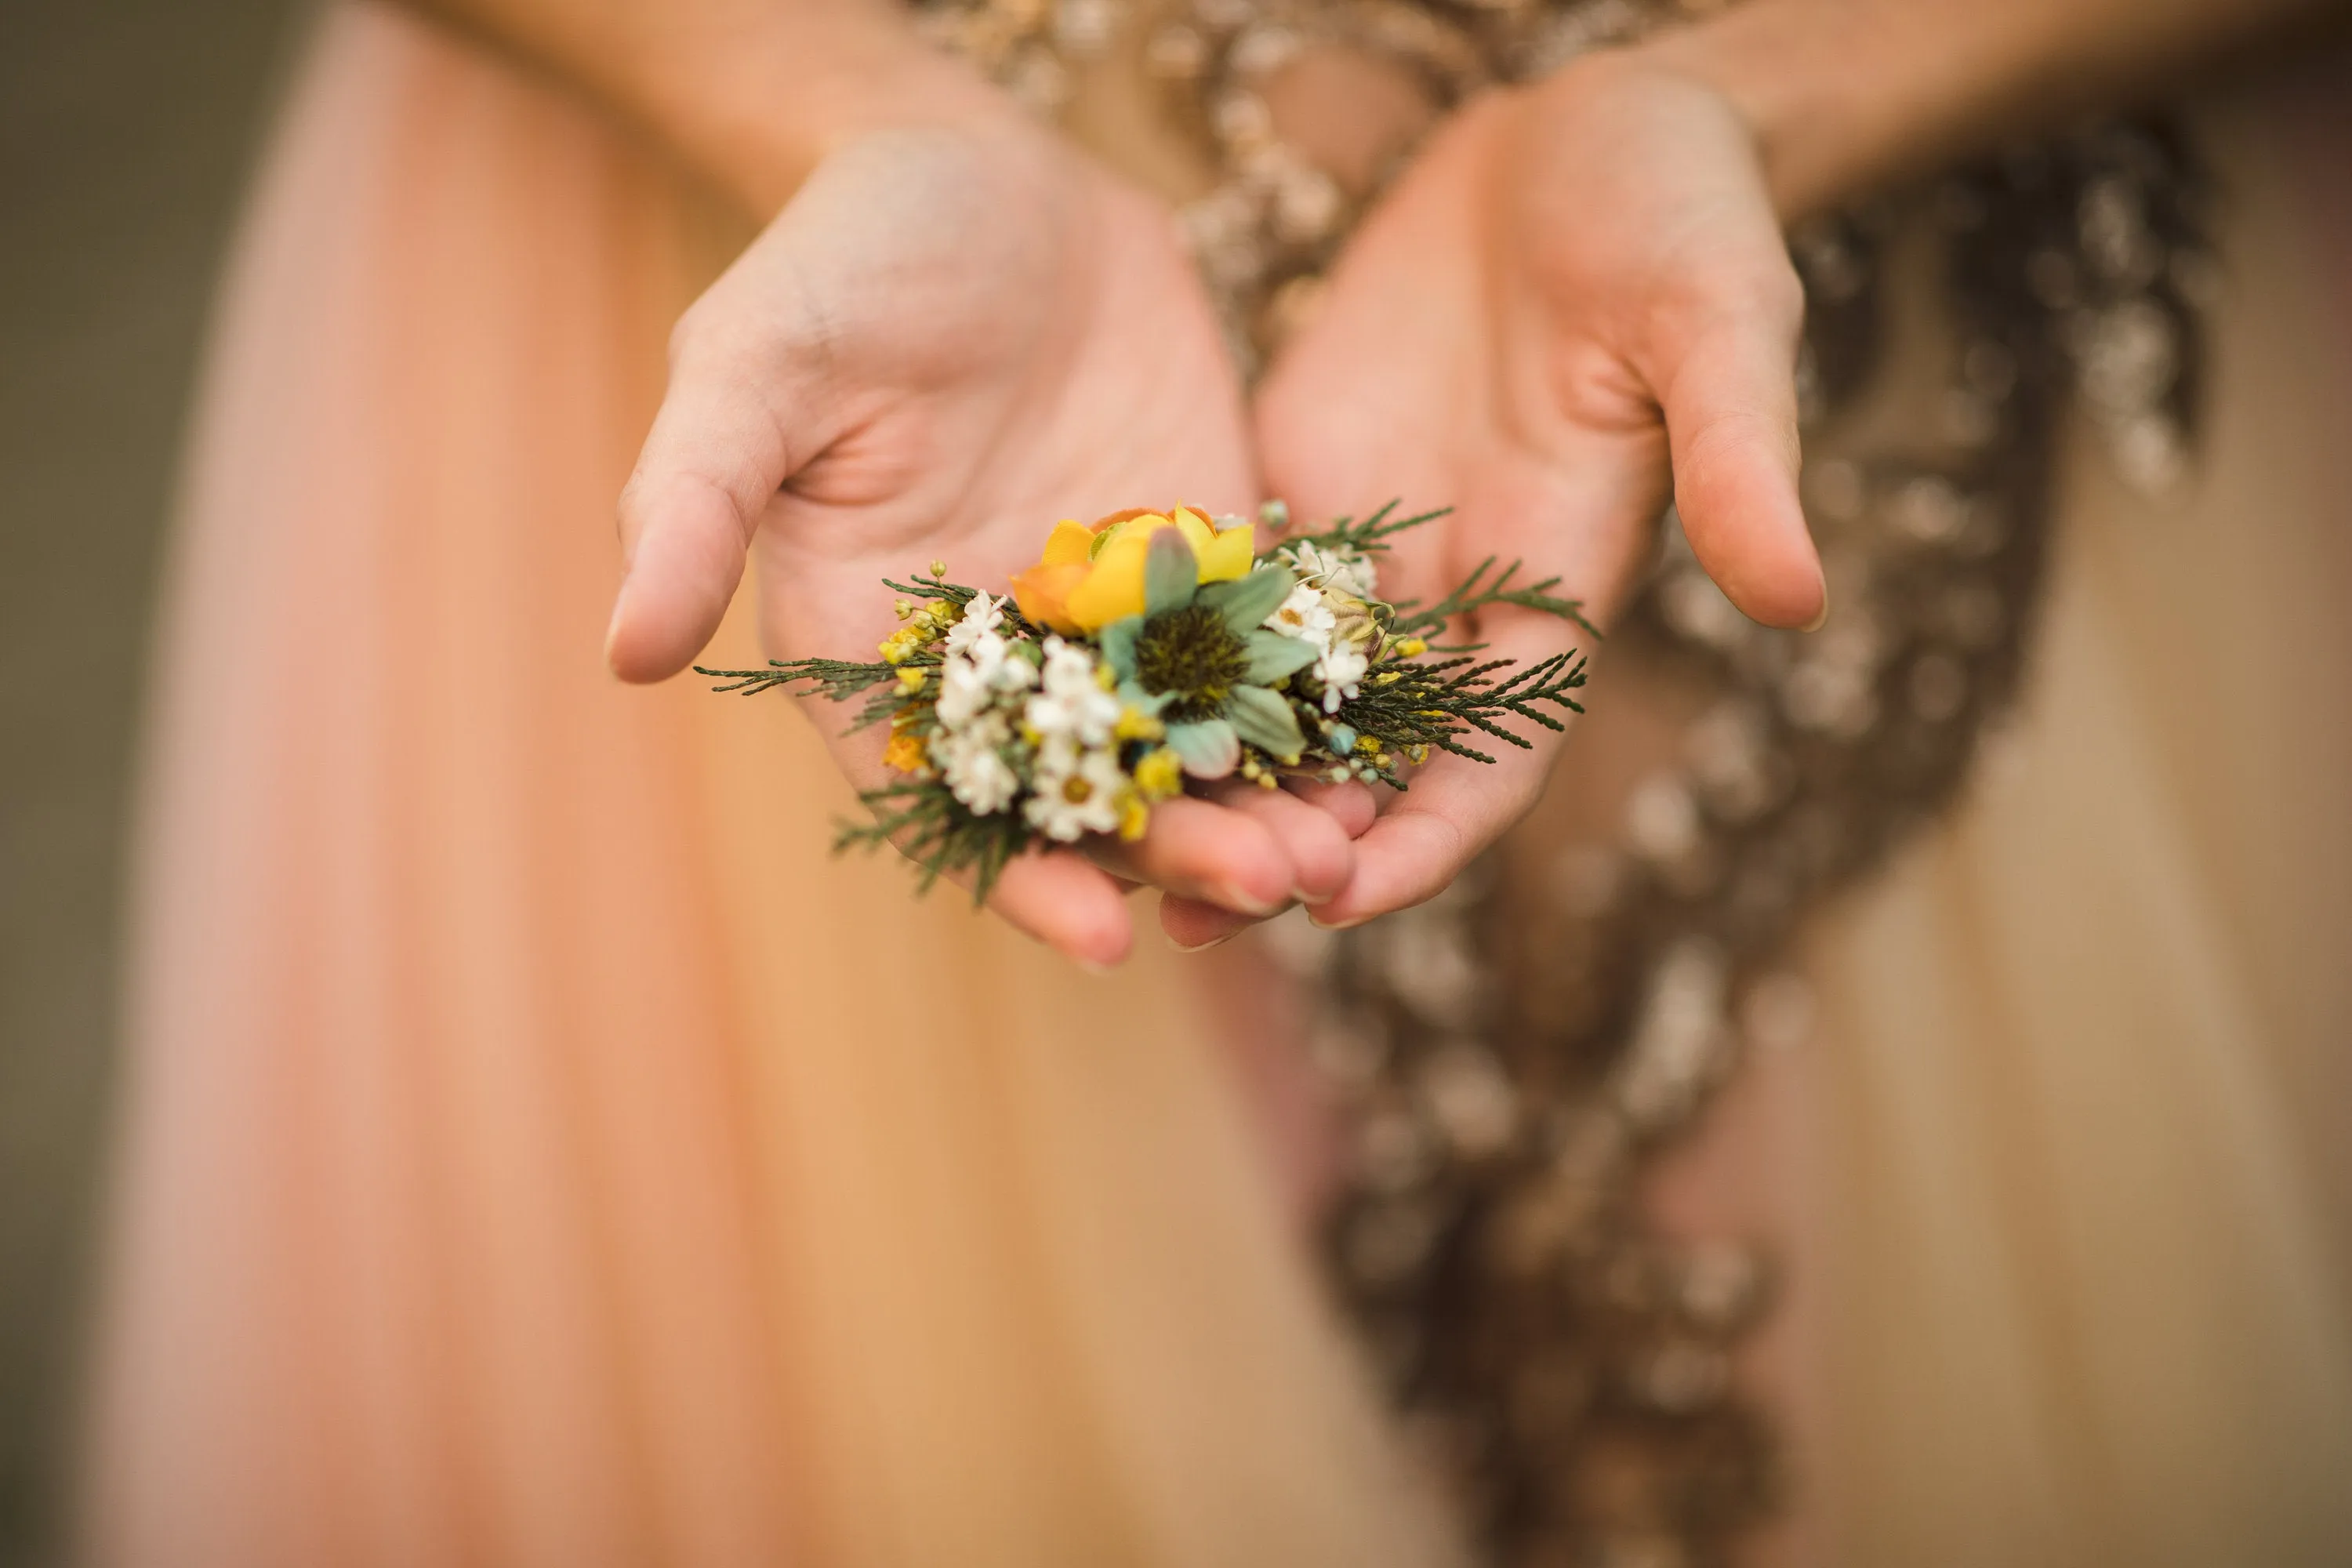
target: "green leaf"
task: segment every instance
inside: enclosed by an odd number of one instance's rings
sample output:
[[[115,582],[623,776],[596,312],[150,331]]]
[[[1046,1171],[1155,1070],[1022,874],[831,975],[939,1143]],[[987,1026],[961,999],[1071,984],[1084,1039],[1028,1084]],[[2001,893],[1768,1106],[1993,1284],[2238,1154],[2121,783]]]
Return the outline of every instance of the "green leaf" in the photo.
[[[1289,764],[1297,762],[1304,745],[1304,738],[1289,704],[1278,694],[1260,686],[1237,687],[1227,699],[1223,711],[1240,738]]]
[[[1315,661],[1318,655],[1316,647],[1303,639],[1262,628],[1248,632],[1244,639],[1250,659],[1244,679],[1252,686],[1270,686],[1273,682],[1303,668]]]
[[[1101,628],[1097,635],[1097,642],[1102,657],[1122,681],[1132,681],[1136,677],[1135,643],[1144,623],[1144,617],[1136,615],[1112,622]]]
[[[1118,696],[1123,703],[1155,718],[1176,699],[1176,694],[1171,692],[1153,693],[1147,692],[1137,680],[1129,679],[1122,682],[1118,689]]]
[[[1150,536],[1145,568],[1146,618],[1152,617],[1187,607],[1192,601],[1198,584],[1198,565],[1192,549],[1180,530],[1169,528],[1155,531]]]
[[[1208,585],[1200,592],[1199,601],[1220,610],[1225,616],[1228,626],[1237,635],[1244,635],[1257,627],[1280,606],[1296,584],[1296,576],[1285,567],[1268,564],[1259,566],[1239,579]]]
[[[1222,719],[1215,719],[1169,725],[1164,740],[1179,752],[1186,773],[1195,778],[1216,779],[1229,775],[1239,763],[1239,739],[1234,726]]]

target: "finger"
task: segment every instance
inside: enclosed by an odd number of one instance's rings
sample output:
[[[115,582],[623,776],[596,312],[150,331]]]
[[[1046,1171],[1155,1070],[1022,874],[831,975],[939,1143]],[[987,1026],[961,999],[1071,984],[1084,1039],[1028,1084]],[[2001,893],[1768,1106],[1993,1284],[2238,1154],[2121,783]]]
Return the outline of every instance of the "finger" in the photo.
[[[1333,815],[1280,788],[1270,789],[1235,779],[1211,791],[1213,800],[1261,824],[1277,841],[1291,867],[1288,900],[1311,904],[1322,903],[1343,889],[1352,874],[1354,858],[1349,836]]]
[[[715,291],[683,320],[674,339],[668,390],[618,506],[625,573],[607,637],[607,662],[622,679],[648,682],[673,674],[695,656],[715,632],[740,582],[751,542],[768,507],[797,466],[791,441],[797,407],[811,396],[813,376],[790,346],[789,331],[765,327],[756,337],[726,331],[728,295]]]
[[[1333,847],[1323,836],[1336,830],[1342,841],[1359,838],[1375,821],[1378,810],[1372,792],[1360,782],[1333,783],[1291,779],[1279,793],[1245,785],[1234,790],[1236,809],[1255,809],[1285,842],[1296,867],[1332,855],[1335,847],[1347,853],[1346,879],[1353,879],[1353,847],[1344,842]],[[1244,914],[1171,891],[1160,900],[1160,917],[1163,931],[1181,951],[1196,951],[1220,943],[1259,922],[1261,917]],[[1328,871],[1302,868],[1293,897],[1309,904],[1327,902],[1343,889],[1346,882],[1333,879]]]
[[[1564,725],[1560,731],[1522,720],[1505,718],[1503,725],[1528,743],[1522,748],[1475,731],[1460,737],[1462,742],[1496,759],[1488,763],[1441,752],[1410,777],[1407,789],[1390,799],[1379,818],[1354,843],[1356,868],[1349,885],[1331,900],[1308,911],[1309,920],[1323,927],[1346,928],[1433,897],[1528,810],[1540,795],[1571,714],[1561,710],[1551,715]],[[1524,666],[1560,651],[1559,625],[1538,616],[1494,617],[1485,657],[1508,658]]]
[[[1810,626],[1824,613],[1826,596],[1821,564],[1804,520],[1797,489],[1801,455],[1793,369],[1802,297],[1785,264],[1733,288],[1664,351],[1673,361],[1658,380],[1670,442],[1675,501],[1685,534],[1702,565],[1738,607],[1758,622],[1775,626]]]
[[[1053,851],[1019,857],[1006,866],[988,895],[988,907],[1016,928],[1087,968],[1105,971],[1126,959],[1132,946],[1132,921],[1121,889],[1110,875],[1070,851]]]
[[[1369,786],[1354,780],[1338,784],[1324,781],[1292,779],[1285,782],[1286,790],[1329,816],[1350,841],[1363,835],[1379,815],[1376,798]]]
[[[1241,913],[1262,916],[1276,912],[1287,902],[1295,879],[1290,858],[1275,835],[1260,819],[1201,799],[1180,796],[1154,805],[1147,833],[1134,844],[1110,839],[1090,841],[1084,851],[1089,859],[1110,873],[1188,895]]]
[[[1217,945],[1259,922],[1259,917],[1240,914],[1171,891],[1163,895],[1160,902],[1160,922],[1170,942],[1181,952],[1196,952]]]

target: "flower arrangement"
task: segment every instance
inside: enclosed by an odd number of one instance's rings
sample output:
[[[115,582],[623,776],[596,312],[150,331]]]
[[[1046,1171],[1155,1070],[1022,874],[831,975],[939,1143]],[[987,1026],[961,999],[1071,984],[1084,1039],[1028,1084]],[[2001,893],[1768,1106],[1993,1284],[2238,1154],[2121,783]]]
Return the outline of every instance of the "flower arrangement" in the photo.
[[[749,670],[695,669],[743,695],[781,688],[858,704],[851,728],[888,723],[884,762],[898,778],[861,796],[874,820],[843,826],[835,848],[895,843],[919,866],[924,889],[942,875],[970,870],[978,900],[1010,859],[1040,841],[1073,843],[1090,834],[1140,837],[1155,805],[1201,783],[1236,776],[1271,789],[1286,775],[1408,786],[1404,770],[1437,750],[1491,763],[1465,740],[1475,732],[1528,747],[1499,721],[1508,716],[1562,729],[1548,707],[1579,711],[1585,661],[1574,649],[1515,670],[1511,659],[1480,660],[1481,645],[1431,646],[1453,621],[1491,605],[1508,604],[1561,616],[1591,631],[1576,603],[1552,595],[1557,579],[1515,587],[1518,566],[1487,559],[1454,592],[1432,605],[1378,598],[1376,563],[1394,535],[1444,513],[1396,517],[1394,502],[1369,518],[1286,538],[1286,512],[1273,502],[1261,514],[1279,542],[1261,555],[1249,521],[1180,506],[1055,524],[1036,563],[1013,577],[1005,596],[948,581],[943,562],[893,588],[901,626],[867,662],[810,658]]]

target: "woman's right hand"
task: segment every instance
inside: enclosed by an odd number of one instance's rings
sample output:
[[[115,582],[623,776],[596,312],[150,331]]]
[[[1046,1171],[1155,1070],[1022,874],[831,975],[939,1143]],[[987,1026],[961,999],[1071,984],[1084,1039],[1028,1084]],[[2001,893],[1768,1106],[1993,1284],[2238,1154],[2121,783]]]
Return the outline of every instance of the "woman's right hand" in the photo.
[[[1007,109],[969,123],[866,132],[832,151],[773,223],[680,321],[672,343],[670,388],[619,508],[626,568],[608,637],[608,660],[624,679],[657,680],[682,668],[711,637],[754,553],[763,639],[774,657],[861,657],[894,627],[883,579],[945,561],[955,579],[996,590],[1035,556],[1054,520],[1177,500],[1247,513],[1257,500],[1238,381],[1167,212]],[[1141,842],[1085,857],[1066,850],[1025,858],[1006,869],[990,900],[1002,916],[1082,963],[1116,963],[1132,940],[1123,884],[1144,880],[1237,913],[1265,914],[1295,897],[1328,900],[1349,879],[1351,846],[1335,818],[1286,794],[1250,792],[1233,806],[1184,798],[1161,804]],[[846,775],[864,788],[884,782],[877,736],[842,734],[842,710],[817,701],[813,712]]]

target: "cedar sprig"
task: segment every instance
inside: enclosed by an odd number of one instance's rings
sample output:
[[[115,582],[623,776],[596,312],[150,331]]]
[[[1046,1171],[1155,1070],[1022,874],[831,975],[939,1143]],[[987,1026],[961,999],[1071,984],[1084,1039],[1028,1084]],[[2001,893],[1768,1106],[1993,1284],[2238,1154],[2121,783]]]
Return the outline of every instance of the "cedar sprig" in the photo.
[[[1388,628],[1397,637],[1441,633],[1448,623],[1491,605],[1508,604],[1571,621],[1596,639],[1602,635],[1581,613],[1581,602],[1560,597],[1549,592],[1560,583],[1557,575],[1525,586],[1512,586],[1521,564],[1515,561],[1494,576],[1499,557],[1490,555],[1454,590],[1434,605],[1423,609],[1416,600],[1391,601],[1393,615]],[[1400,518],[1392,516],[1401,502],[1393,500],[1360,522],[1342,517],[1322,531],[1282,536],[1283,545],[1312,544],[1319,548],[1370,554],[1389,552],[1392,536],[1447,516],[1454,509],[1442,508]],[[1443,651],[1475,651],[1474,644]]]
[[[1336,520],[1326,529],[1307,532],[1281,534],[1280,544],[1289,546],[1310,544],[1325,550],[1349,551],[1371,555],[1390,550],[1389,540],[1396,534],[1450,514],[1450,506],[1397,519],[1391,516],[1402,502],[1393,499],[1360,522],[1346,516]]]
[[[1006,865],[1027,847],[1033,835],[1019,812],[976,816],[932,781],[910,780],[860,793],[859,800],[873,814],[870,823],[838,823],[833,847],[836,853],[852,848],[869,850],[892,844],[917,865],[919,891],[927,891],[941,878],[970,870],[975,904],[984,901]]]
[[[1570,693],[1586,685],[1586,660],[1573,649],[1522,668],[1507,659],[1479,661],[1468,655],[1423,662],[1394,662],[1377,668],[1360,685],[1360,695],[1343,701],[1335,719],[1363,735],[1376,736],[1389,751],[1425,746],[1490,764],[1496,758],[1463,742],[1461,737],[1475,730],[1525,750],[1533,744],[1497,721],[1506,717],[1525,720],[1557,732],[1566,727],[1546,706],[1582,713],[1583,708]],[[1402,788],[1404,781],[1383,769],[1383,780]],[[1496,673],[1507,669],[1513,673],[1497,681]]]
[[[895,681],[897,667],[879,661],[855,661],[824,658],[809,658],[791,661],[770,659],[766,668],[729,670],[693,666],[694,673],[728,683],[713,687],[714,692],[755,695],[775,688],[788,688],[798,682],[809,682],[808,689],[794,695],[821,695],[833,701],[843,701],[882,683]]]
[[[1525,586],[1512,586],[1522,563],[1516,561],[1496,572],[1499,557],[1489,555],[1450,594],[1424,609],[1417,601],[1398,601],[1389,629],[1392,636],[1441,636],[1449,624],[1495,605],[1507,604],[1568,620],[1597,639],[1601,634],[1582,616],[1580,601],[1563,598],[1550,593],[1561,581],[1556,575]],[[1440,649],[1448,652],[1473,652],[1485,645],[1461,645]]]

